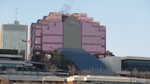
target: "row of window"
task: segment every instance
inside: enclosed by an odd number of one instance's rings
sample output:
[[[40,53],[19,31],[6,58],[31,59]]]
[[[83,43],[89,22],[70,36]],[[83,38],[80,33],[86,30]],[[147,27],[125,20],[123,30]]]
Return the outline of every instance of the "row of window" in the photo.
[[[141,84],[143,83],[138,83],[126,82],[95,82],[90,81],[86,82],[77,82],[77,84]]]
[[[150,61],[134,60],[123,60],[122,63],[122,69],[125,70],[134,71],[132,70],[143,71],[150,71]]]

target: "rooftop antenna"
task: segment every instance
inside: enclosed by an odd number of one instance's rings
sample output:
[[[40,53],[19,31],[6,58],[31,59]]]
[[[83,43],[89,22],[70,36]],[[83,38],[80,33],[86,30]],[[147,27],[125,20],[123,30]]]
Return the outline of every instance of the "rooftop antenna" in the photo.
[[[13,23],[18,24],[19,24],[18,17],[18,8],[16,8],[15,11],[15,22]]]
[[[73,0],[64,0],[66,1],[65,5],[64,3],[60,11],[60,12],[64,14],[67,13],[69,13],[71,10],[71,5],[69,4],[73,4]]]
[[[71,8],[68,4],[64,4],[63,7],[62,7],[60,12],[64,14],[67,13],[69,13],[71,9]]]
[[[17,22],[18,18],[18,8],[16,8],[15,13],[15,19]]]

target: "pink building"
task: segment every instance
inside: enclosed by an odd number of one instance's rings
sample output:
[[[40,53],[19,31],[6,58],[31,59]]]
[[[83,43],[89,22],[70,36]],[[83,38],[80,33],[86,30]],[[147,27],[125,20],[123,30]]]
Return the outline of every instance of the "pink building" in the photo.
[[[106,27],[103,25],[101,25],[97,22],[92,20],[94,19],[87,17],[87,15],[85,14],[76,13],[72,14],[64,14],[52,12],[48,16],[44,16],[43,19],[38,20],[37,23],[33,23],[31,26],[31,49],[34,55],[35,54],[47,54],[59,48],[82,48],[87,51],[98,56],[104,56],[104,55],[106,51]]]

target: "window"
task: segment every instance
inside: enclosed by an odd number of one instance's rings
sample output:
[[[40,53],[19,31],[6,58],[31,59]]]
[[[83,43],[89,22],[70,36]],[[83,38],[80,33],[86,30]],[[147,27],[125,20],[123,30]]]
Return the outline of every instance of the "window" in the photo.
[[[54,24],[55,27],[57,25],[55,21]]]
[[[100,38],[103,40],[105,40],[105,37]]]
[[[105,45],[101,45],[102,48],[105,48]]]
[[[49,27],[48,25],[47,30],[50,30],[50,26]]]

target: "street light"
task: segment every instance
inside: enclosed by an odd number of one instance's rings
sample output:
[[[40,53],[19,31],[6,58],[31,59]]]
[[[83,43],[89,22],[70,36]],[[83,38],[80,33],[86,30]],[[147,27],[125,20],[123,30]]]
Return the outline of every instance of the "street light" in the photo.
[[[42,77],[42,84],[46,84],[45,83],[44,80],[45,82],[45,77]]]

